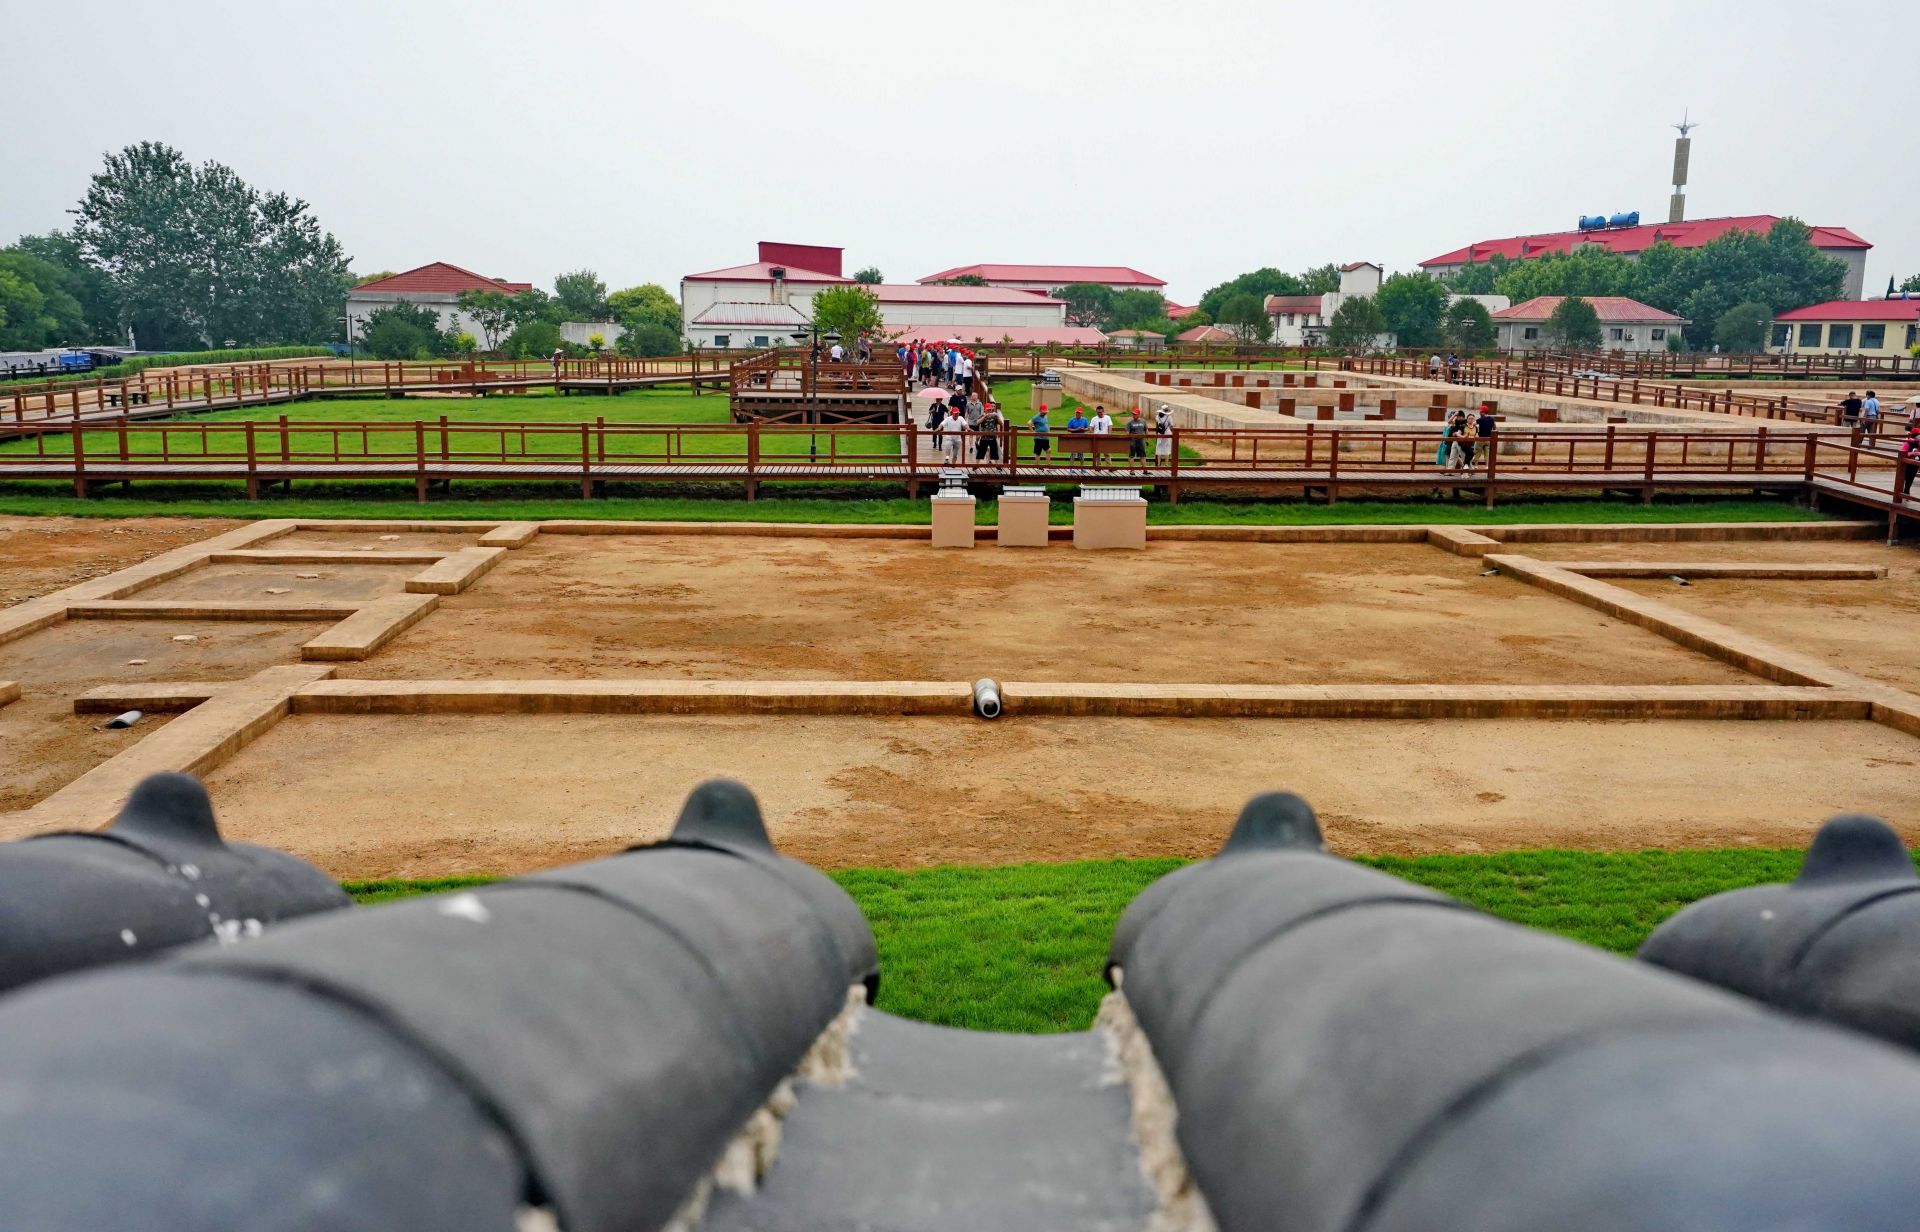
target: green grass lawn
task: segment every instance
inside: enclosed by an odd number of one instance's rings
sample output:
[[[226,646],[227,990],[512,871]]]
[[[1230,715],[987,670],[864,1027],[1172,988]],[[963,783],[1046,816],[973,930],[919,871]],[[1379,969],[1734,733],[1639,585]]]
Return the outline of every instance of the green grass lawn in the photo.
[[[874,931],[882,964],[881,1009],[945,1025],[1005,1031],[1042,1032],[1085,1029],[1105,988],[1100,969],[1119,913],[1146,885],[1182,862],[1162,859],[902,870],[850,869],[831,874],[862,907]],[[1540,850],[1496,854],[1365,858],[1362,862],[1446,893],[1502,918],[1622,954],[1630,954],[1654,926],[1688,903],[1731,888],[1792,879],[1804,853],[1781,848],[1606,853]],[[485,883],[486,877],[348,884],[357,900],[367,903]]]

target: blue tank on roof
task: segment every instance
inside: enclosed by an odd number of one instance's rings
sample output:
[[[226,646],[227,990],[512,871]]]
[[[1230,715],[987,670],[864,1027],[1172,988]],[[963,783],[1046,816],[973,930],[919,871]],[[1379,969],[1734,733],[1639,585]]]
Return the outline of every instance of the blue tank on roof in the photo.
[[[1640,220],[1639,211],[1617,213],[1610,218],[1607,225],[1615,227],[1638,226]]]
[[[1605,227],[1607,223],[1606,215],[1596,215],[1594,216],[1581,216],[1578,225],[1580,230],[1591,230]]]

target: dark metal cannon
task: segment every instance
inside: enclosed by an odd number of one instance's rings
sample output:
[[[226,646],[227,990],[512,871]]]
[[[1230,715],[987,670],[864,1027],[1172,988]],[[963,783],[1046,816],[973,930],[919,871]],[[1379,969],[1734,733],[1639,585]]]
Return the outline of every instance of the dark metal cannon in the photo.
[[[1833,817],[1820,828],[1794,882],[1729,891],[1688,906],[1653,931],[1638,953],[1640,960],[1749,996],[1784,1010],[1841,1024],[1913,1048],[1920,1048],[1920,876],[1901,838],[1878,817],[1852,814]]]
[[[0,1226],[9,1229],[393,1229],[486,1232],[557,1226],[576,1232],[661,1227],[697,1195],[715,1162],[850,1003],[849,986],[871,987],[878,974],[873,940],[856,906],[822,874],[774,854],[751,795],[736,784],[710,783],[695,791],[665,844],[468,892],[322,916],[281,926],[243,945],[190,947],[130,970],[74,975],[0,998]]]
[[[1862,1037],[1790,1019],[1706,986],[1487,917],[1438,894],[1324,854],[1310,810],[1294,796],[1265,796],[1252,801],[1220,856],[1167,877],[1137,898],[1118,927],[1109,966],[1178,1106],[1177,1143],[1220,1229],[1393,1232],[1642,1229],[1912,1228],[1920,1198],[1911,1145],[1920,1139],[1920,1062]]]
[[[162,774],[149,777],[135,790],[112,825],[98,832],[50,834],[0,845],[0,992],[52,975],[147,956],[166,948],[205,939],[232,940],[257,934],[267,925],[352,904],[332,877],[304,861],[275,849],[223,841],[204,787],[188,775]]]

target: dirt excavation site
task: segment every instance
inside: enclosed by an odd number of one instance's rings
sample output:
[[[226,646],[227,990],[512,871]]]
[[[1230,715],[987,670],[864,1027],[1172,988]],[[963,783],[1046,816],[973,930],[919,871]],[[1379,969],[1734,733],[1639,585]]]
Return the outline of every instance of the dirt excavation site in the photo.
[[[0,697],[0,810],[0,837],[102,824],[139,774],[192,764],[205,776],[230,837],[288,848],[345,877],[506,873],[563,863],[663,836],[689,787],[717,774],[742,779],[760,794],[781,849],[822,866],[997,862],[1208,853],[1252,792],[1289,787],[1317,805],[1335,848],[1347,853],[1800,844],[1814,821],[1839,810],[1872,810],[1920,839],[1920,555],[1842,527],[1678,531],[1671,541],[1582,527],[1586,542],[1445,538],[1337,529],[1330,543],[1152,539],[1144,552],[932,548],[924,539],[729,533],[578,533],[532,525],[0,521]],[[975,718],[966,686],[984,676],[1006,686],[1006,717]],[[120,704],[149,711],[131,730],[102,727]]]

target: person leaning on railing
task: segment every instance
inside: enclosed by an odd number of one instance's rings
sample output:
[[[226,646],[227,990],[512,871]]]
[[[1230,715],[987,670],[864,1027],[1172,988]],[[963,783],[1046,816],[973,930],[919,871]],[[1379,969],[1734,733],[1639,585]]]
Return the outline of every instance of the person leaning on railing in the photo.
[[[1910,498],[1916,475],[1920,473],[1920,417],[1909,422],[1907,435],[1900,446],[1896,466],[1899,475],[1901,496]]]

